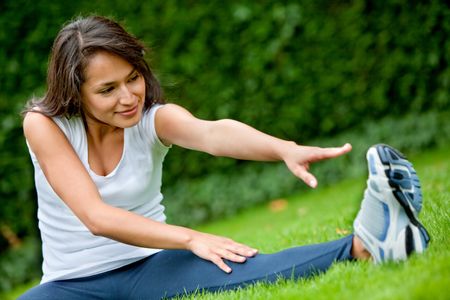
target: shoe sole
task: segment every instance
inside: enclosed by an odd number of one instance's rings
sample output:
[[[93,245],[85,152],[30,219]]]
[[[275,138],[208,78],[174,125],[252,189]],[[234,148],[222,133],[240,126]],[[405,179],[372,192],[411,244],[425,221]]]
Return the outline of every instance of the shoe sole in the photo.
[[[422,196],[420,188],[420,183],[416,172],[411,163],[407,160],[405,156],[397,150],[385,144],[379,144],[374,146],[376,149],[381,162],[385,167],[385,174],[388,179],[388,183],[393,190],[393,194],[395,198],[404,210],[411,223],[419,229],[422,234],[426,247],[430,241],[430,237],[426,229],[420,222],[417,217],[422,207]],[[412,241],[413,237],[411,233],[411,228],[407,228],[406,245],[408,256],[412,251],[414,242]],[[414,185],[416,192],[413,194],[405,189],[411,189],[411,185]],[[398,168],[395,167],[400,166],[408,168],[408,172],[405,172]]]

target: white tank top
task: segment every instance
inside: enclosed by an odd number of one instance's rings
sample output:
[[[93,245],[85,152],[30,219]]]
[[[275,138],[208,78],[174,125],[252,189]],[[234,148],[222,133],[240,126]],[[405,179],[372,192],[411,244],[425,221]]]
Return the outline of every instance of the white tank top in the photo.
[[[43,259],[43,275],[41,283],[57,280],[83,277],[97,274],[121,267],[160,251],[160,249],[149,249],[129,245],[107,238],[93,235],[83,223],[78,219],[64,202],[58,197],[49,184],[42,171],[34,153],[29,149],[35,172],[35,182],[38,199],[38,218],[42,241]],[[168,149],[157,137],[154,124],[155,112],[160,106],[154,106],[143,115],[139,123],[134,126],[124,130],[124,146],[122,158],[114,170],[106,176],[99,176],[90,169],[88,162],[88,149],[86,133],[82,119],[78,117],[67,118],[63,117],[52,118],[65,134],[95,183],[104,202],[116,207],[131,211],[160,222],[165,222],[164,206],[160,204],[162,198],[161,187],[162,164]]]

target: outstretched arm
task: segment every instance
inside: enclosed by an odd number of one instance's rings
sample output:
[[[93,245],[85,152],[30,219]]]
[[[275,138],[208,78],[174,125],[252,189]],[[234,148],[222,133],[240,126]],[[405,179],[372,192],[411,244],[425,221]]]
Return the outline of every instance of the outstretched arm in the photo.
[[[227,238],[199,232],[183,227],[160,223],[128,211],[108,205],[102,200],[97,188],[77,155],[61,130],[51,119],[39,113],[28,113],[24,120],[24,133],[31,148],[35,154],[48,181],[56,193],[93,234],[107,237],[125,243],[142,247],[166,249],[185,249],[190,250],[200,257],[211,261],[227,273],[232,270],[222,261],[225,259],[236,262],[243,262],[248,257],[257,254],[254,249]]]
[[[227,119],[215,121],[209,121],[198,119],[182,107],[172,104],[168,104],[158,110],[156,116],[156,130],[159,137],[165,144],[175,144],[182,147],[202,151],[217,156],[222,156],[247,160],[272,161],[284,161],[291,172],[313,188],[317,186],[317,179],[308,171],[310,163],[343,155],[351,150],[351,145],[346,143],[343,147],[325,148],[302,146],[298,145],[294,142],[282,140],[259,131],[247,125],[237,121]]]

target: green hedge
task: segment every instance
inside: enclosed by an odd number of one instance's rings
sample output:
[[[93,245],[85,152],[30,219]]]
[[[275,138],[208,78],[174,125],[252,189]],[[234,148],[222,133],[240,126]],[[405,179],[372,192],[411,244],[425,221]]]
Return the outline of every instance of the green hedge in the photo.
[[[198,3],[187,1],[91,1],[84,0],[65,2],[45,0],[30,3],[24,0],[4,0],[0,6],[0,26],[5,29],[0,36],[0,85],[0,108],[9,113],[11,96],[22,101],[34,92],[42,95],[48,53],[52,40],[62,23],[78,14],[98,13],[113,16],[153,48],[150,58],[167,92],[169,99],[185,106],[201,117],[211,119],[228,117],[240,120],[279,137],[303,142],[322,136],[333,135],[369,119],[375,119],[388,114],[444,109],[449,106],[450,72],[449,64],[450,42],[450,8],[442,1],[419,1],[412,3],[406,0],[333,2],[329,1],[257,1],[214,1]],[[211,160],[206,156],[191,151],[175,150],[172,154],[176,159],[167,162],[166,169],[168,182],[175,182],[180,174],[187,174],[191,177],[202,177],[209,168],[230,169],[237,164],[228,160]]]
[[[24,240],[20,246],[3,252],[0,258],[0,274],[3,274],[0,278],[0,297],[1,299],[2,292],[10,290],[16,286],[25,283],[23,282],[39,279],[42,273],[41,270],[41,249],[40,240],[34,237],[29,237]]]
[[[449,110],[450,9],[445,2],[436,0],[411,2],[406,0],[368,1],[212,1],[206,2],[178,1],[96,0],[59,1],[43,0],[31,2],[24,0],[2,0],[0,4],[0,177],[0,228],[6,228],[20,241],[36,235],[35,199],[31,166],[23,138],[19,113],[27,98],[34,94],[42,95],[45,90],[46,64],[52,41],[62,24],[75,16],[96,13],[114,17],[154,49],[148,56],[166,91],[169,101],[183,105],[200,117],[208,119],[225,118],[238,119],[266,132],[301,143],[319,140],[371,124],[376,130],[390,130],[389,126],[377,129],[380,125],[375,121],[385,116],[393,120],[402,114],[432,116],[429,111]],[[222,158],[218,159],[204,154],[174,147],[166,159],[164,181],[170,219],[180,224],[189,224],[232,213],[242,206],[237,199],[244,199],[250,204],[295,190],[299,186],[280,165],[256,164]],[[414,132],[424,141],[433,124],[441,122],[429,117],[429,124]],[[4,256],[12,244],[3,232],[0,236],[0,256]],[[339,174],[327,173],[323,177],[339,178]],[[433,135],[432,142],[438,144],[439,136]],[[402,146],[413,139],[397,143]]]
[[[408,1],[362,1],[333,3],[326,1],[288,1],[283,4],[276,2],[265,3],[217,2],[202,6],[189,4],[180,5],[175,9],[163,10],[147,29],[140,25],[138,35],[144,37],[152,35],[151,44],[155,45],[154,63],[172,98],[202,117],[211,119],[228,117],[235,118],[277,136],[302,142],[320,137],[334,135],[369,119],[373,120],[388,114],[399,114],[409,111],[418,112],[449,107],[450,73],[449,63],[450,43],[450,17],[448,7],[439,0],[413,5]],[[213,167],[222,170],[233,169],[238,163],[227,160],[216,160],[195,152],[176,149],[166,165],[168,182],[175,182],[180,173],[200,178]]]

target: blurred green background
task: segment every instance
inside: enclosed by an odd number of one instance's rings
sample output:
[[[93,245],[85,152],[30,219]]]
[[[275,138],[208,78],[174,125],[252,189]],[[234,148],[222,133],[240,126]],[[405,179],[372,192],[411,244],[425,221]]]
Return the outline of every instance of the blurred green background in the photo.
[[[445,1],[407,1],[397,0],[375,1],[158,1],[126,0],[99,1],[1,0],[0,5],[0,287],[0,292],[11,289],[15,285],[40,276],[40,247],[36,216],[36,198],[33,185],[33,173],[22,133],[20,112],[28,98],[44,95],[47,61],[53,39],[63,24],[79,15],[98,14],[113,17],[149,46],[148,59],[163,85],[168,101],[180,104],[205,119],[234,118],[276,136],[305,144],[332,145],[348,141],[354,144],[354,153],[337,162],[325,163],[314,170],[322,183],[329,183],[364,172],[363,156],[366,148],[372,143],[387,142],[407,152],[416,151],[446,143],[450,140],[450,103],[449,98],[450,76],[450,10]],[[164,188],[169,222],[186,225],[192,225],[232,214],[243,208],[294,192],[304,187],[279,164],[245,162],[222,158],[212,158],[208,155],[174,147],[165,161]]]

